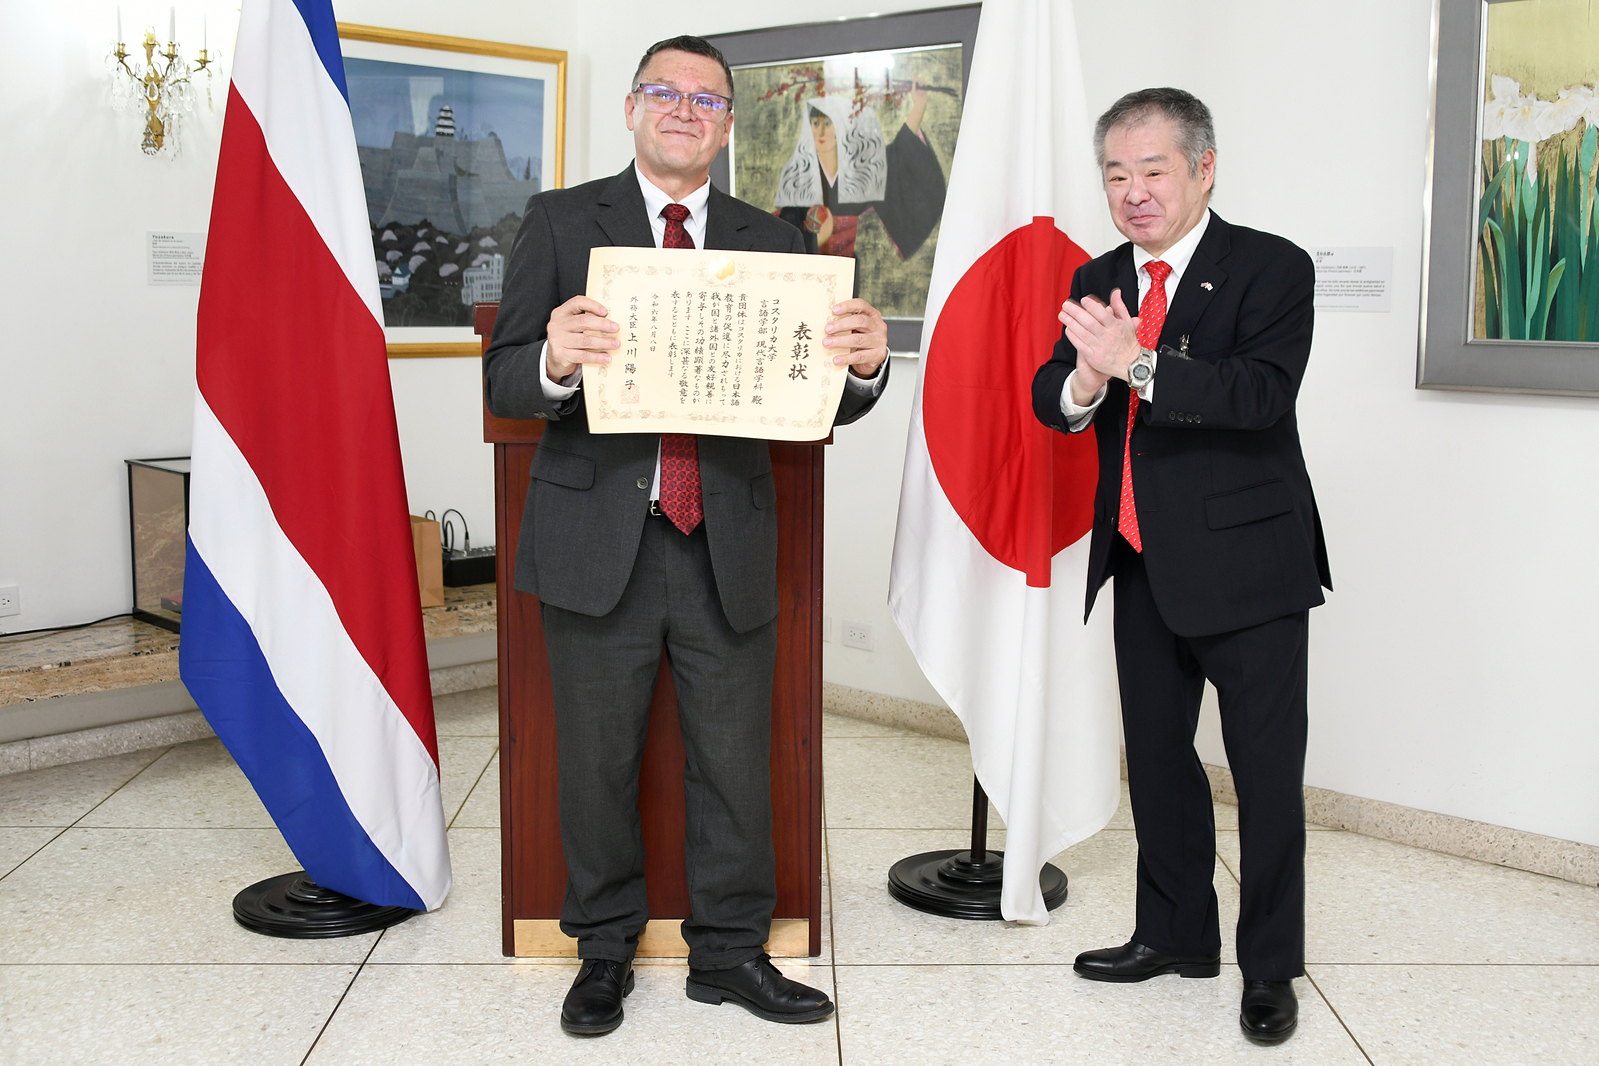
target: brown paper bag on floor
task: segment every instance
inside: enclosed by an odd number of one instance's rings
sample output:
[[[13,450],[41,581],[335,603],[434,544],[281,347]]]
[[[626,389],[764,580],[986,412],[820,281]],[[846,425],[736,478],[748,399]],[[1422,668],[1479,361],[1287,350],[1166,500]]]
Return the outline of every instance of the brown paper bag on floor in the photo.
[[[440,606],[444,604],[440,522],[411,514],[410,518],[421,604],[423,608]]]

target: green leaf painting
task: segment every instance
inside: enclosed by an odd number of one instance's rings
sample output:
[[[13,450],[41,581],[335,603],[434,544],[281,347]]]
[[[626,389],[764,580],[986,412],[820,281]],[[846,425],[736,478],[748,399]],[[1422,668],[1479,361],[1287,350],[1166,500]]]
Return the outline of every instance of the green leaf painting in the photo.
[[[1486,89],[1481,112],[1482,154],[1478,168],[1474,322],[1471,335],[1478,339],[1599,343],[1599,211],[1595,211],[1599,158],[1599,50],[1599,22],[1592,18],[1593,0],[1526,0],[1489,7],[1484,57]]]

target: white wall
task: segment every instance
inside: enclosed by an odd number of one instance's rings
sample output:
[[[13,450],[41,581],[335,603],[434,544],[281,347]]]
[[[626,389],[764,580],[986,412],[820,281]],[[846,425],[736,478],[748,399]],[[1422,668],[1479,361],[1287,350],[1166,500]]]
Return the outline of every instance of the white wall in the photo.
[[[1217,210],[1234,222],[1279,232],[1303,245],[1392,245],[1396,278],[1391,314],[1323,314],[1299,409],[1306,453],[1324,516],[1338,591],[1313,615],[1310,784],[1589,843],[1599,843],[1599,719],[1593,662],[1599,555],[1587,549],[1599,517],[1593,491],[1599,434],[1595,400],[1419,392],[1413,388],[1427,127],[1430,0],[1293,6],[1291,23],[1275,0],[1149,1],[1133,33],[1115,5],[1077,5],[1091,107],[1145,84],[1178,84],[1199,93],[1215,110],[1222,154]],[[138,153],[136,123],[107,109],[102,65],[116,8],[99,1],[18,9],[3,40],[6,129],[39,163],[0,174],[0,194],[56,228],[49,238],[18,221],[28,255],[7,258],[4,344],[0,359],[0,583],[19,582],[25,611],[5,629],[60,624],[127,609],[123,457],[187,452],[195,290],[145,287],[142,242],[146,229],[200,230],[206,225],[218,119],[196,122],[179,163],[148,161]],[[618,110],[637,56],[649,42],[681,31],[713,33],[794,22],[793,7],[723,0],[671,12],[634,0],[588,6],[342,0],[335,7],[343,20],[562,48],[571,52],[567,183],[617,172],[632,154]],[[827,610],[836,624],[825,667],[830,681],[936,701],[889,619],[884,598],[915,360],[897,359],[890,392],[867,420],[840,430],[828,457]],[[475,361],[441,360],[391,363],[413,508],[460,506],[483,544],[492,539],[488,453],[479,440]],[[877,651],[842,649],[835,630],[844,617],[876,626]],[[214,41],[235,5],[195,0],[179,18],[208,12]],[[806,6],[809,20],[861,14],[837,0]],[[166,8],[123,6],[127,24],[157,21]],[[1213,724],[1199,739],[1207,760],[1223,761]],[[60,272],[34,267],[59,257]]]

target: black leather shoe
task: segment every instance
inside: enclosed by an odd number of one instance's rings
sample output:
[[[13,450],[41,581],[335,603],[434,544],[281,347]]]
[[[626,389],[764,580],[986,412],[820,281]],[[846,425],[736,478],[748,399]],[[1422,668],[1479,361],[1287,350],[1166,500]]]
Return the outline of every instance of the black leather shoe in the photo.
[[[1161,954],[1131,940],[1121,947],[1094,950],[1078,954],[1073,969],[1081,977],[1110,982],[1138,982],[1163,974],[1176,973],[1185,978],[1213,978],[1219,975],[1219,953],[1194,956],[1173,956]]]
[[[566,1032],[579,1035],[600,1035],[616,1029],[623,1022],[623,1000],[634,989],[634,976],[631,963],[599,959],[588,959],[583,961],[578,974],[565,999],[561,1013],[561,1026]]]
[[[763,954],[737,967],[721,970],[691,969],[686,982],[686,992],[689,999],[709,1004],[734,1003],[766,1020],[784,1023],[808,1023],[823,1020],[834,1013],[834,1006],[827,995],[822,991],[788,979],[772,963],[768,955]]]
[[[1241,1003],[1240,1024],[1246,1036],[1257,1044],[1271,1045],[1283,1042],[1293,1033],[1297,1025],[1298,1006],[1291,980],[1271,981],[1245,980]]]

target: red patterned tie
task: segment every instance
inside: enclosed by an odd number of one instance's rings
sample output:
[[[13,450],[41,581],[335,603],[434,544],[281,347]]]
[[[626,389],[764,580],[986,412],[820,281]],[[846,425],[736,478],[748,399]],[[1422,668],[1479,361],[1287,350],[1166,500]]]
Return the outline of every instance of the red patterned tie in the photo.
[[[697,438],[689,434],[663,434],[661,438],[659,502],[662,511],[683,534],[690,534],[704,519],[697,451]],[[673,203],[663,208],[661,215],[667,220],[662,245],[666,249],[693,249],[696,245],[683,224],[690,214],[688,207]]]
[[[1160,260],[1152,260],[1146,268],[1151,280],[1150,289],[1140,304],[1137,337],[1140,347],[1153,350],[1158,342],[1167,312],[1165,284],[1172,268]],[[1118,525],[1118,529],[1135,550],[1141,553],[1142,545],[1135,508],[1131,464],[1131,438],[1133,426],[1137,418],[1140,399],[1137,391],[1130,389],[1129,407]]]

